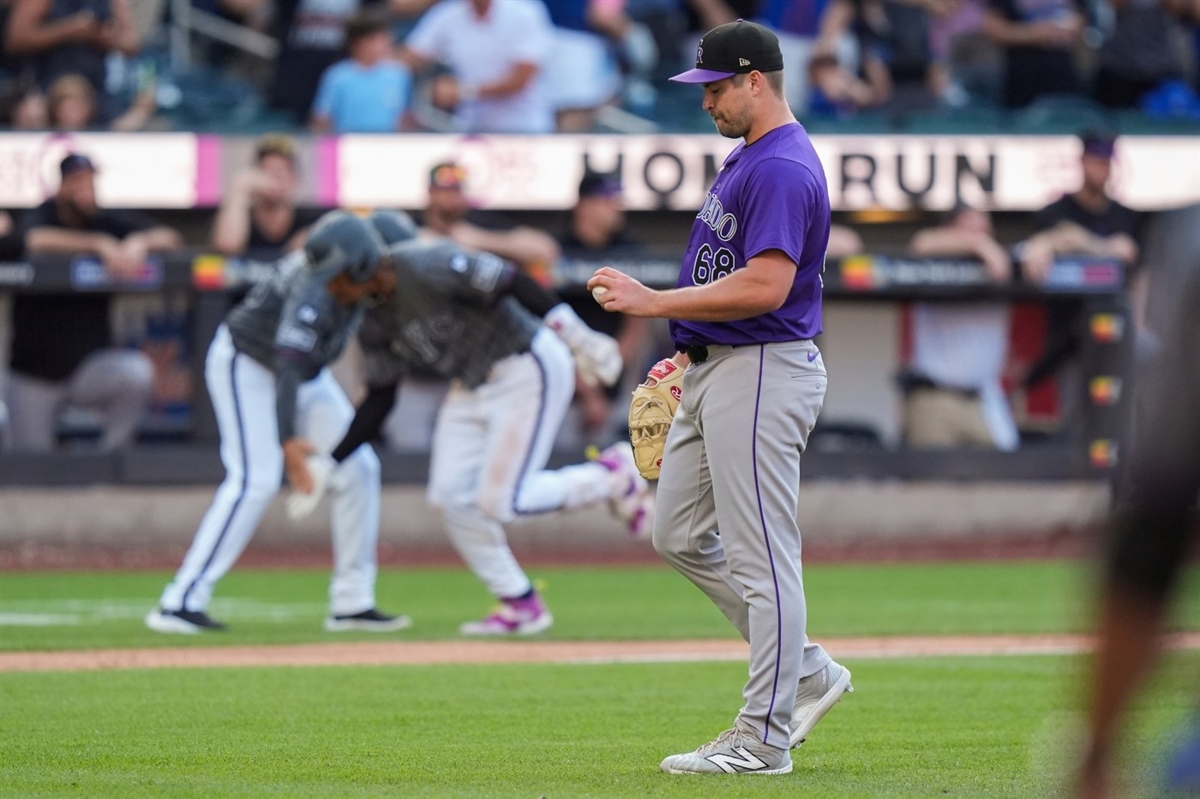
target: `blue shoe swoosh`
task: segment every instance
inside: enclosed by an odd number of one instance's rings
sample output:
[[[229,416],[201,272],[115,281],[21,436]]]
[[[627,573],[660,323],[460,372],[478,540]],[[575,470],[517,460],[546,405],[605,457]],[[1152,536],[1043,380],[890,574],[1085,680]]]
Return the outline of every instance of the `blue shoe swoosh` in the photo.
[[[815,351],[807,355],[807,359],[810,363],[815,361],[820,354],[819,351]]]

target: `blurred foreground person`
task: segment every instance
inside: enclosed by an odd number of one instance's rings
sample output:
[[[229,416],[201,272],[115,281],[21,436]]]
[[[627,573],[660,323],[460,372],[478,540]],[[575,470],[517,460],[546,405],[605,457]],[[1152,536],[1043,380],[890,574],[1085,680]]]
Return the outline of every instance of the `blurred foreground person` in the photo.
[[[1172,317],[1161,350],[1146,364],[1138,385],[1131,445],[1129,500],[1119,505],[1113,520],[1113,536],[1106,548],[1098,636],[1089,699],[1087,741],[1075,788],[1077,799],[1106,799],[1125,795],[1132,787],[1119,784],[1117,771],[1121,730],[1130,702],[1147,677],[1157,657],[1159,641],[1175,590],[1199,526],[1193,510],[1200,482],[1200,318],[1194,310],[1200,306],[1200,272],[1191,273],[1183,290],[1177,292]],[[1193,727],[1191,740],[1180,753],[1161,790],[1200,792],[1200,731]]]

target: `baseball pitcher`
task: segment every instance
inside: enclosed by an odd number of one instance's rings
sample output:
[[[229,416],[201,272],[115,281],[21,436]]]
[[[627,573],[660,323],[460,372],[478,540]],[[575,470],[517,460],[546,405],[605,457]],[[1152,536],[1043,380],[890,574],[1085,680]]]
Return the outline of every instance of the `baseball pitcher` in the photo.
[[[759,24],[739,20],[709,30],[698,47],[695,68],[671,79],[703,86],[702,106],[723,136],[743,139],[724,161],[694,221],[675,289],[655,291],[609,266],[598,269],[587,285],[606,309],[640,316],[667,317],[677,351],[673,366],[685,367],[679,401],[660,457],[659,512],[653,532],[654,548],[713,602],[750,645],[749,676],[733,727],[694,750],[668,756],[659,765],[664,772],[780,775],[793,771],[791,752],[851,687],[849,671],[806,635],[808,611],[801,572],[801,535],[796,517],[801,457],[824,401],[827,378],[823,359],[812,339],[821,331],[821,275],[831,227],[829,198],[823,168],[809,138],[793,116],[784,96],[783,59],[776,34]],[[671,378],[660,368],[659,381]]]

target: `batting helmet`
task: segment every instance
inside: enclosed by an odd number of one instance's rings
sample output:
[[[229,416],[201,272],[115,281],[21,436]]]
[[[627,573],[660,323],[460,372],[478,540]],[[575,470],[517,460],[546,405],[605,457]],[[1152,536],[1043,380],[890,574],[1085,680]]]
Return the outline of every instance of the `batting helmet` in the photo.
[[[377,209],[366,216],[367,220],[381,237],[386,245],[390,246],[417,237],[417,226],[413,219],[405,212],[387,209]]]
[[[333,211],[322,216],[313,227],[304,248],[311,272],[320,280],[327,281],[345,273],[353,283],[363,283],[372,278],[384,253],[384,244],[374,227],[358,216],[342,211]]]

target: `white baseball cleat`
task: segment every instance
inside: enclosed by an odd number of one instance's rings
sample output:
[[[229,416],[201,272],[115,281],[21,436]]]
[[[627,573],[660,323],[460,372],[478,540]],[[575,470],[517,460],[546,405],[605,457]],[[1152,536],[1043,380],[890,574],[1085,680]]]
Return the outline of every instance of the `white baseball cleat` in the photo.
[[[226,626],[210,617],[203,611],[171,610],[156,608],[144,617],[144,622],[149,629],[156,632],[167,634],[180,634],[189,635],[213,631],[224,631]]]
[[[631,536],[640,539],[648,537],[652,531],[655,502],[654,494],[649,484],[639,473],[634,458],[632,447],[628,442],[619,442],[607,448],[596,458],[597,462],[609,469],[615,478],[613,493],[608,503],[612,513],[622,520]]]
[[[756,737],[736,727],[724,732],[713,741],[703,745],[693,752],[671,755],[662,761],[660,768],[663,772],[674,774],[735,774],[778,775],[790,773],[793,768],[789,750],[777,748],[763,743]]]
[[[790,744],[791,748],[798,748],[818,722],[845,694],[853,691],[850,670],[832,660],[820,671],[799,681],[791,725]]]

